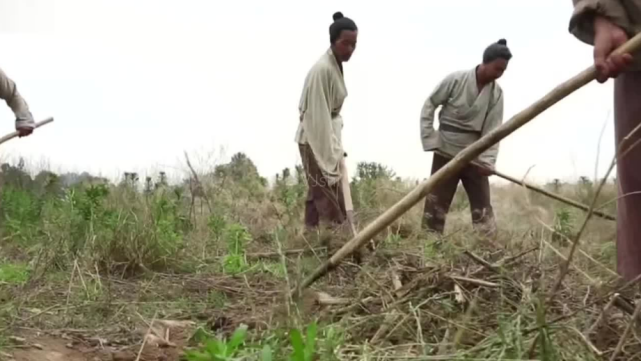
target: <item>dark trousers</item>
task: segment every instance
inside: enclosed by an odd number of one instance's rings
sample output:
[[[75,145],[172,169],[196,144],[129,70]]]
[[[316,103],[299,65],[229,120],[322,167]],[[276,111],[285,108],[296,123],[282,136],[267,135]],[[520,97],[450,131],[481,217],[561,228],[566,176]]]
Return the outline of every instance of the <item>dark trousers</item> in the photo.
[[[617,205],[617,271],[626,281],[630,281],[641,273],[641,195],[634,193],[641,191],[641,146],[637,145],[624,157],[617,160],[618,198]],[[641,122],[641,72],[628,72],[622,74],[615,80],[614,91],[614,118],[616,147],[618,148],[623,139]],[[641,131],[637,131],[630,139],[625,149],[641,139]]]
[[[493,211],[490,199],[490,189],[488,177],[481,175],[476,167],[470,164],[461,170],[458,175],[444,181],[431,192],[426,198],[424,209],[423,228],[436,233],[441,234],[444,232],[446,217],[460,181],[462,182],[470,203],[471,209],[472,222],[475,228],[483,228],[487,231],[494,233],[496,228]],[[440,169],[451,159],[434,153],[432,167],[432,175]]]
[[[299,144],[299,149],[306,174],[308,188],[305,211],[305,225],[309,229],[318,227],[320,222],[333,226],[342,225],[346,219],[346,211],[341,182],[335,184],[330,186],[321,171],[317,163],[311,148],[308,144]]]

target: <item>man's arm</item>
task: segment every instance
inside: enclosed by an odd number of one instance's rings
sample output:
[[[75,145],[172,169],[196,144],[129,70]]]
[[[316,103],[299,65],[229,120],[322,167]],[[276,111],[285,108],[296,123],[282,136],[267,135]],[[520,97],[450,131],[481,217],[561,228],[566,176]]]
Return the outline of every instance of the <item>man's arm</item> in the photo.
[[[601,16],[609,20],[616,25],[630,33],[631,31],[630,21],[626,11],[620,0],[572,0],[574,8],[569,24],[569,30],[576,38],[589,45],[594,45],[595,37],[594,20],[596,16]]]
[[[10,107],[16,118],[16,122],[15,124],[16,130],[27,129],[33,130],[35,127],[35,123],[26,101],[20,94],[14,81],[9,78],[4,71],[0,70],[0,98],[4,100],[9,107]]]
[[[494,105],[490,104],[490,108],[485,123],[481,132],[481,136],[484,136],[503,123],[503,110],[504,106],[503,91],[499,90],[497,99]],[[497,142],[479,156],[479,160],[486,165],[494,169],[498,155],[500,142]]]
[[[421,111],[420,124],[421,138],[424,151],[436,150],[439,146],[439,140],[438,135],[435,131],[433,125],[435,112],[437,108],[446,102],[451,92],[454,82],[454,77],[452,73],[442,80],[432,92],[426,100]]]

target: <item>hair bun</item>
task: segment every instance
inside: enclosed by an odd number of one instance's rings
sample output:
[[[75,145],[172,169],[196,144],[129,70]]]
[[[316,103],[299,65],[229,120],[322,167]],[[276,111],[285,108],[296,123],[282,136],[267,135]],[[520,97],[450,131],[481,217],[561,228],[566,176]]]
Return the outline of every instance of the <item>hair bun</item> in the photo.
[[[333,20],[336,21],[343,18],[345,16],[342,14],[343,13],[339,11],[339,12],[334,13],[333,16]]]
[[[507,43],[506,39],[501,39],[496,43],[503,45],[505,45],[506,47]]]

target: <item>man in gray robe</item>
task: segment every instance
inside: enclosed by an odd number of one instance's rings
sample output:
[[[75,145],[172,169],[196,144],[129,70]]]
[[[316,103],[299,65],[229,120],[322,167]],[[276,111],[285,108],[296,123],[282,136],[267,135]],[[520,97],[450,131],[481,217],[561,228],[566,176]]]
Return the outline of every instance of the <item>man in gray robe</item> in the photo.
[[[351,204],[346,205],[345,196],[349,190],[349,182],[347,178],[344,159],[346,155],[342,141],[343,119],[340,112],[348,94],[343,72],[343,64],[349,60],[356,48],[358,29],[354,21],[337,12],[333,16],[334,21],[329,28],[330,46],[312,67],[306,76],[299,104],[300,117],[295,139],[298,145],[308,184],[308,192],[305,207],[305,225],[307,230],[330,230],[330,232],[345,233],[347,224],[352,221]],[[332,253],[336,244],[332,244],[325,237],[323,241],[329,250],[328,255]]]
[[[421,138],[424,151],[435,151],[432,164],[432,174],[438,171],[456,154],[501,124],[503,120],[503,92],[496,80],[502,76],[512,56],[504,38],[486,48],[483,55],[482,63],[471,69],[454,72],[446,76],[425,101],[421,114]],[[473,226],[492,235],[497,231],[490,199],[490,189],[488,177],[492,174],[498,153],[498,143],[479,156],[478,162],[484,166],[478,167],[470,164],[458,174],[443,182],[427,196],[424,208],[423,227],[429,231],[443,234],[447,214],[460,180],[462,182],[470,202]],[[440,107],[439,127],[436,131],[433,126],[435,110]]]

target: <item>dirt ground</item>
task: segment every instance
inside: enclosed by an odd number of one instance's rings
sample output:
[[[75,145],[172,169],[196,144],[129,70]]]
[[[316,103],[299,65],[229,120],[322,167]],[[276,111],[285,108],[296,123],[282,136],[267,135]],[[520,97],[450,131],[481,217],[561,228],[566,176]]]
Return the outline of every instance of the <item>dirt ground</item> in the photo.
[[[180,359],[197,327],[206,327],[207,332],[229,334],[242,322],[255,329],[261,327],[261,322],[256,316],[269,316],[273,304],[265,294],[272,284],[260,277],[245,282],[244,277],[213,277],[204,275],[199,277],[156,276],[150,280],[131,280],[127,282],[113,282],[111,290],[114,301],[105,305],[102,299],[105,295],[90,301],[77,299],[65,304],[60,296],[62,285],[49,284],[31,291],[30,303],[36,303],[36,308],[22,307],[14,325],[8,324],[4,334],[7,346],[0,350],[0,360],[30,361],[67,360],[116,361],[135,361],[140,353],[140,360],[157,360],[172,361]],[[20,300],[21,295],[30,294],[19,288],[11,290],[8,299]],[[84,288],[79,288],[76,297],[84,292]],[[249,312],[251,308],[257,308],[258,312]],[[100,280],[105,284],[111,280]]]
[[[44,333],[32,331],[22,332],[19,337],[11,338],[17,346],[4,352],[0,359],[20,361],[113,361],[133,361],[137,360],[158,361],[173,361],[180,360],[181,355],[188,340],[193,323],[180,321],[165,321],[161,320],[154,322],[153,330],[138,330],[134,333],[146,335],[144,345],[138,343],[128,344],[127,339],[109,339],[98,337],[88,337],[80,332],[60,332]]]
[[[72,296],[67,304],[62,296],[68,285],[46,282],[30,290],[17,287],[8,290],[8,300],[26,299],[17,316],[6,321],[13,320],[2,333],[6,346],[0,350],[0,361],[47,361],[52,360],[129,361],[141,360],[156,361],[179,361],[186,351],[198,343],[189,341],[200,326],[209,334],[229,336],[241,323],[253,330],[262,330],[287,319],[286,308],[283,304],[282,295],[287,286],[281,280],[259,273],[252,277],[210,275],[160,275],[134,280],[101,279],[100,284],[110,284],[110,297],[104,291],[100,296],[90,300],[82,299],[85,295],[87,284],[71,288]],[[305,295],[303,303],[313,308],[314,301]]]
[[[449,255],[447,264],[421,261],[419,250],[389,251],[370,256],[365,266],[343,265],[305,291],[295,313],[290,314],[283,299],[290,286],[283,278],[266,271],[238,275],[202,274],[171,275],[158,273],[134,279],[119,279],[107,277],[89,277],[72,284],[66,278],[44,280],[31,288],[13,287],[6,292],[13,313],[0,328],[4,349],[0,350],[0,360],[17,361],[89,360],[94,361],[182,361],[185,351],[198,345],[191,339],[200,330],[228,338],[241,323],[258,336],[264,331],[288,329],[292,318],[300,316],[302,324],[313,318],[342,327],[345,331],[344,351],[351,352],[364,343],[377,344],[378,359],[389,359],[391,349],[399,355],[418,357],[425,356],[424,345],[437,345],[429,353],[436,356],[452,325],[465,325],[466,336],[461,339],[461,346],[470,347],[484,343],[486,349],[482,359],[491,359],[507,347],[513,347],[514,341],[493,337],[499,330],[497,321],[518,314],[516,320],[501,325],[513,334],[528,338],[524,345],[536,345],[537,334],[527,332],[538,324],[519,314],[521,305],[529,299],[539,286],[541,269],[536,252],[538,248],[525,244],[509,253],[504,250],[461,252]],[[549,309],[548,321],[574,329],[597,326],[588,338],[569,333],[561,338],[559,351],[565,357],[585,351],[588,340],[597,350],[614,350],[626,325],[626,316],[611,309],[598,326],[595,318],[604,311],[611,290],[588,288],[583,292],[567,287],[560,290],[560,302]],[[588,309],[593,316],[585,320],[571,316],[571,310]],[[631,341],[622,357],[641,353],[639,346]],[[472,306],[476,309],[472,323],[467,312]],[[504,268],[504,273],[498,272],[496,264]]]

